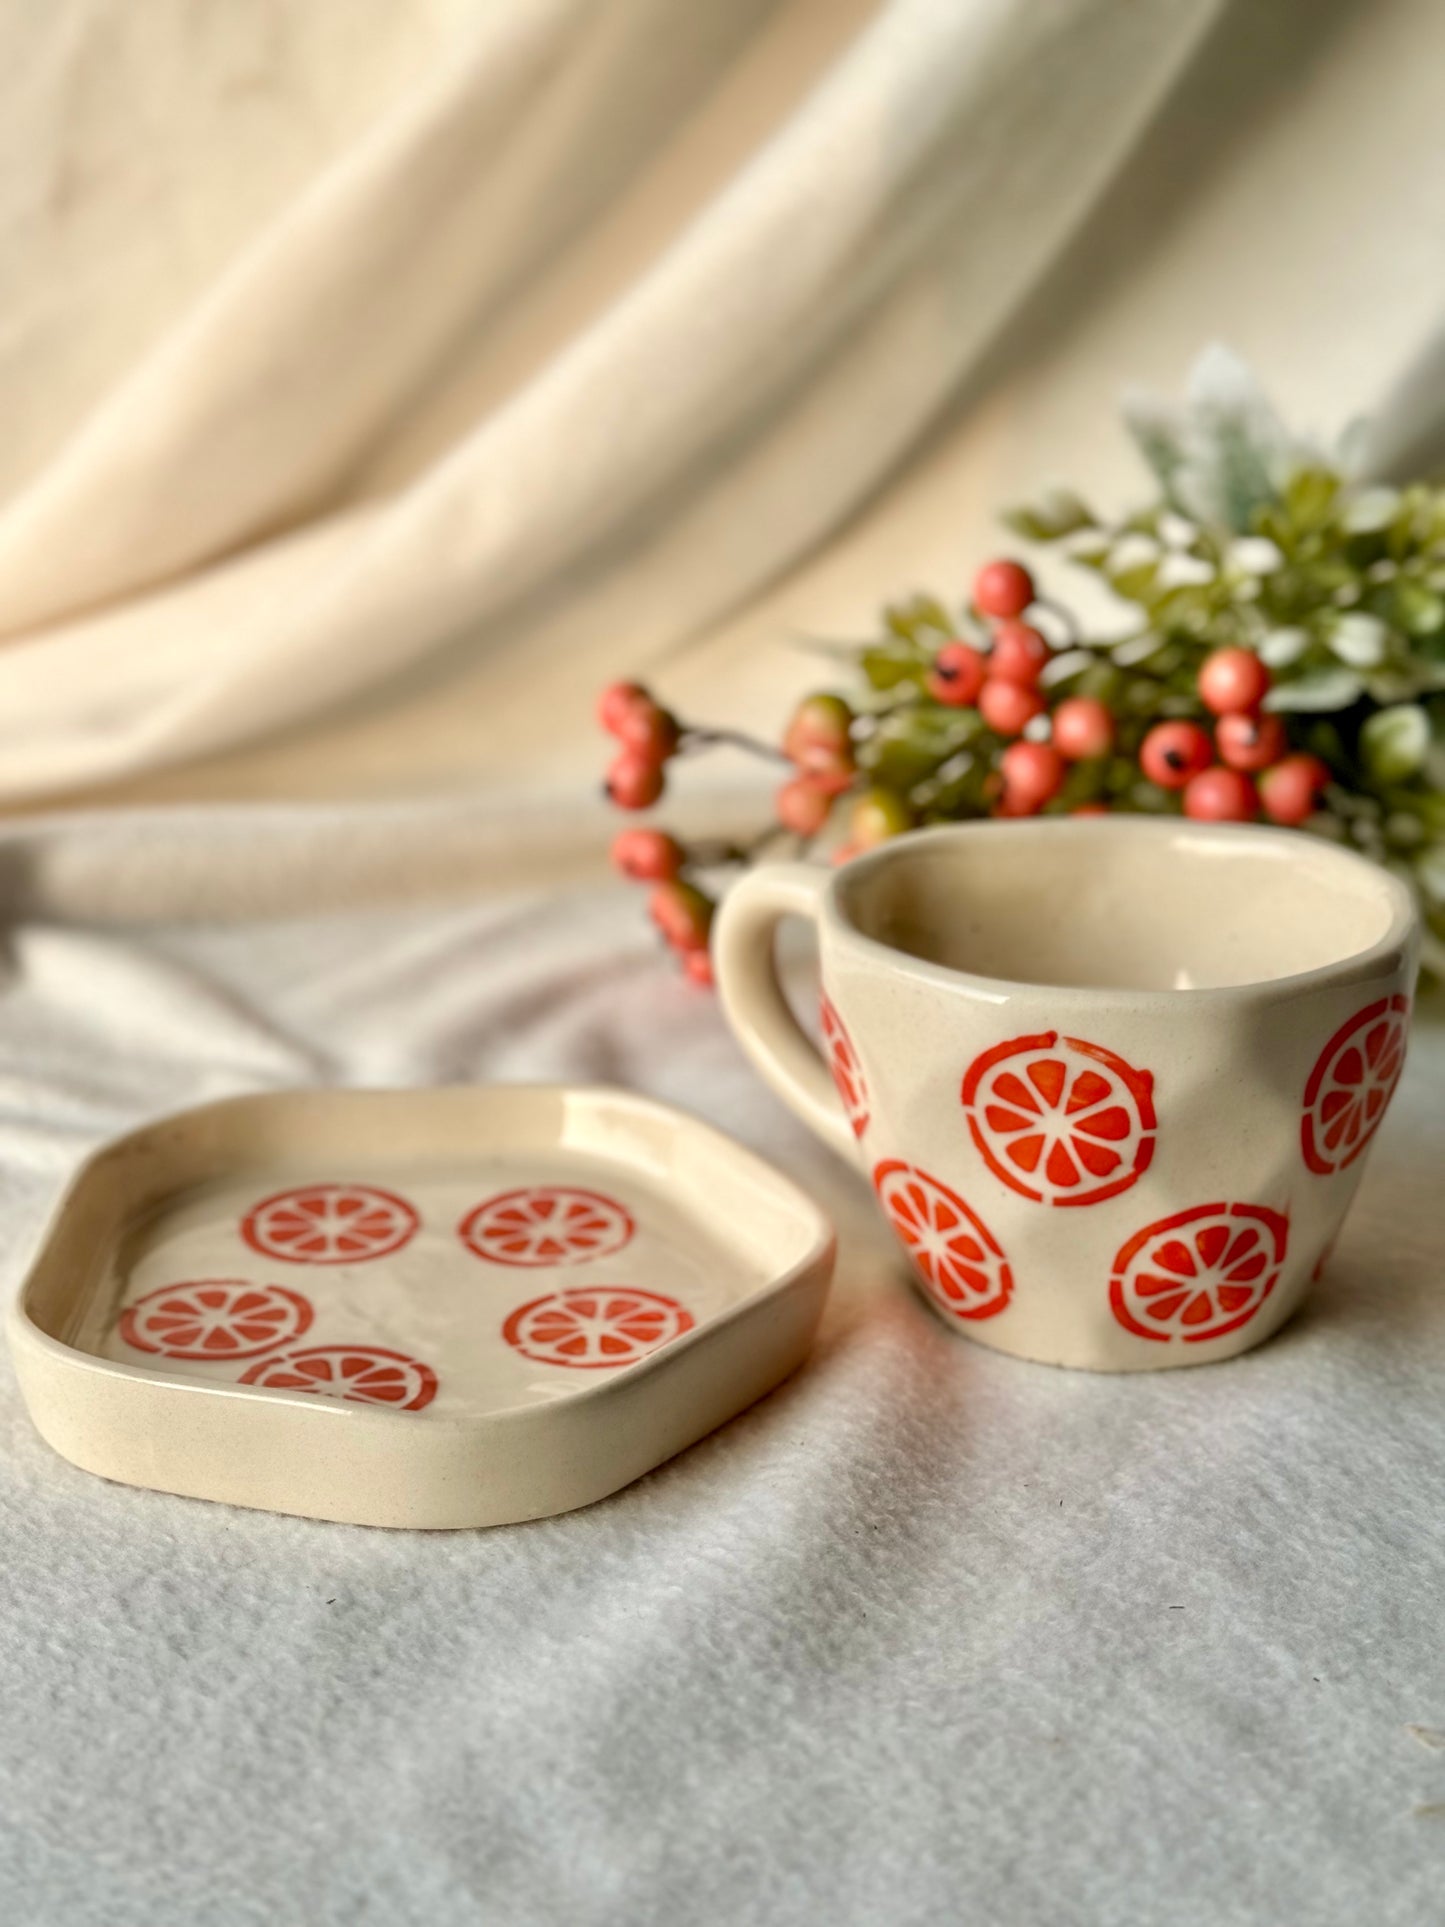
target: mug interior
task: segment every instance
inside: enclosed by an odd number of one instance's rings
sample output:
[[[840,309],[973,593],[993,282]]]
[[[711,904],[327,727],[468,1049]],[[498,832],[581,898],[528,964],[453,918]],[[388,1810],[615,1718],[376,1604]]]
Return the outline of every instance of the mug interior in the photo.
[[[1144,991],[1219,988],[1273,981],[1339,963],[1376,946],[1400,920],[1399,887],[1358,857],[1302,833],[1131,819],[1077,819],[1016,824],[983,824],[922,834],[889,846],[838,875],[837,901],[844,918],[865,936],[920,960],[977,976],[1032,984]]]

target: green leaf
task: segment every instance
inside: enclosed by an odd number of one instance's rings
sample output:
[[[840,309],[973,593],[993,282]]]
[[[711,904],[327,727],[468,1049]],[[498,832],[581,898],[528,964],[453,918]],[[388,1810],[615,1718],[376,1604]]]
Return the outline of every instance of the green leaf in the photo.
[[[1436,903],[1445,904],[1445,843],[1434,843],[1416,855],[1414,862],[1415,873],[1423,889]]]
[[[1122,412],[1126,426],[1167,500],[1175,502],[1174,482],[1187,461],[1183,412],[1141,390],[1129,389],[1122,399]]]
[[[863,672],[872,688],[877,691],[888,691],[910,681],[921,684],[926,672],[928,658],[925,653],[909,642],[901,640],[888,640],[865,648],[859,656]]]
[[[1004,510],[997,518],[1006,529],[1028,541],[1042,543],[1052,540],[1054,536],[1043,519],[1031,508],[1025,505]]]
[[[1285,558],[1278,544],[1266,537],[1260,535],[1241,536],[1230,544],[1226,553],[1226,560],[1229,567],[1247,576],[1261,577],[1273,574],[1283,566]]]
[[[1059,487],[1048,490],[1039,500],[1006,511],[1001,519],[1008,528],[1030,540],[1052,541],[1096,525],[1096,519],[1080,496],[1071,489]]]
[[[1393,585],[1393,601],[1396,618],[1409,634],[1420,636],[1433,635],[1445,625],[1445,599],[1417,579],[1401,576]]]
[[[1347,754],[1339,727],[1326,716],[1317,716],[1304,727],[1304,747],[1317,756],[1332,770],[1338,770],[1348,766],[1351,759]]]
[[[921,648],[925,639],[930,646],[936,639],[946,639],[954,633],[954,625],[944,605],[934,597],[921,595],[904,604],[888,606],[884,612],[884,625],[888,633],[902,641]]]
[[[1155,589],[1158,565],[1155,561],[1148,561],[1118,570],[1110,568],[1105,571],[1106,577],[1114,591],[1125,600],[1143,604],[1150,600]]]
[[[1295,529],[1304,532],[1323,528],[1329,520],[1339,489],[1339,479],[1328,470],[1315,467],[1304,467],[1295,471],[1286,484],[1284,491],[1285,508]]]
[[[1215,344],[1203,352],[1189,373],[1185,406],[1180,410],[1135,390],[1124,397],[1125,422],[1160,482],[1169,505],[1207,526],[1243,535],[1250,532],[1256,517],[1279,499],[1280,486],[1303,454],[1273,411],[1252,371],[1229,350]]]
[[[1378,782],[1390,784],[1403,782],[1418,772],[1423,765],[1430,741],[1430,726],[1425,711],[1416,704],[1402,704],[1377,711],[1366,720],[1360,731],[1360,749],[1366,767]]]
[[[1349,420],[1336,438],[1332,453],[1334,464],[1344,476],[1353,477],[1364,473],[1368,465],[1372,436],[1371,424],[1368,417],[1356,416]]]
[[[971,708],[948,708],[931,704],[905,706],[882,718],[877,729],[858,747],[859,765],[893,789],[906,793],[944,762],[970,744],[983,728],[979,713]]]
[[[1312,671],[1294,680],[1276,685],[1265,698],[1264,708],[1276,712],[1330,712],[1348,707],[1360,697],[1364,686],[1357,674],[1345,668],[1326,668]]]
[[[1345,531],[1352,534],[1381,532],[1389,527],[1398,514],[1401,504],[1400,492],[1390,487],[1378,485],[1352,492],[1345,498],[1340,519]]]
[[[1082,529],[1063,539],[1063,552],[1070,560],[1085,566],[1098,567],[1112,551],[1112,538],[1107,531],[1099,528]]]
[[[1328,643],[1334,654],[1353,668],[1365,669],[1377,667],[1387,658],[1390,631],[1380,619],[1362,611],[1341,616],[1329,632]]]
[[[1308,631],[1298,627],[1281,627],[1270,632],[1260,644],[1258,652],[1262,661],[1271,668],[1281,668],[1291,665],[1307,652],[1310,641]]]
[[[1426,833],[1424,824],[1418,814],[1404,809],[1395,809],[1385,818],[1384,829],[1387,843],[1398,850],[1416,850],[1425,837]]]

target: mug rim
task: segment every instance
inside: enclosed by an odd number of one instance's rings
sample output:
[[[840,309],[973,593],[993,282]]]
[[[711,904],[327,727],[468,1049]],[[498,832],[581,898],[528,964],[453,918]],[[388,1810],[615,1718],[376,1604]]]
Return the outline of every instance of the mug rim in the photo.
[[[1418,933],[1418,912],[1409,891],[1397,876],[1361,855],[1318,837],[1308,837],[1311,852],[1365,879],[1391,913],[1387,930],[1367,948],[1299,972],[1217,986],[1141,988],[1114,985],[1054,984],[982,974],[930,961],[871,936],[843,910],[842,893],[852,884],[926,843],[943,843],[981,836],[1024,842],[1071,837],[1081,841],[1175,836],[1257,851],[1266,842],[1286,857],[1299,848],[1300,830],[1252,824],[1197,823],[1183,818],[1121,815],[1104,818],[1046,818],[942,824],[902,834],[846,864],[830,878],[823,894],[824,920],[831,931],[891,968],[935,985],[966,989],[995,1002],[1017,995],[1046,992],[1094,1005],[1199,1003],[1284,998],[1327,984],[1359,981],[1407,962]]]

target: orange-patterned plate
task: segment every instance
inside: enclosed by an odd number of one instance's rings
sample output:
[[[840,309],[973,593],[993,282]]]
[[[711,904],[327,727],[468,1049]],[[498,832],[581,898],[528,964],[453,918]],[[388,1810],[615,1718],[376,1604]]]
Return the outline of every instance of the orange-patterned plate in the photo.
[[[40,1432],[73,1463],[128,1483],[323,1518],[392,1526],[459,1527],[545,1516],[602,1498],[702,1436],[778,1383],[807,1354],[832,1270],[832,1230],[809,1200],[752,1154],[684,1114],[618,1091],[495,1086],[423,1092],[285,1093],[234,1099],[149,1126],[92,1157],[63,1198],[11,1316],[12,1343],[26,1400]]]

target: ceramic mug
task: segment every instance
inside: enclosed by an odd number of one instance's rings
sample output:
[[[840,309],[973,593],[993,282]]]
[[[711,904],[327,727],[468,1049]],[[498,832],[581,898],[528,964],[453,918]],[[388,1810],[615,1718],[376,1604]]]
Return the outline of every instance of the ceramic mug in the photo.
[[[714,956],[725,1011],[742,1044],[771,1086],[835,1150],[860,1159],[927,1298],[955,1328],[999,1350],[1054,1365],[1133,1371],[1227,1358],[1263,1340],[1295,1311],[1339,1230],[1403,1063],[1417,948],[1416,912],[1400,881],[1350,852],[1297,832],[1131,817],[976,823],[909,834],[831,873],[804,864],[761,867],[734,887],[720,918]],[[774,930],[789,915],[812,921],[820,948],[822,1056],[794,1018],[776,975]]]

